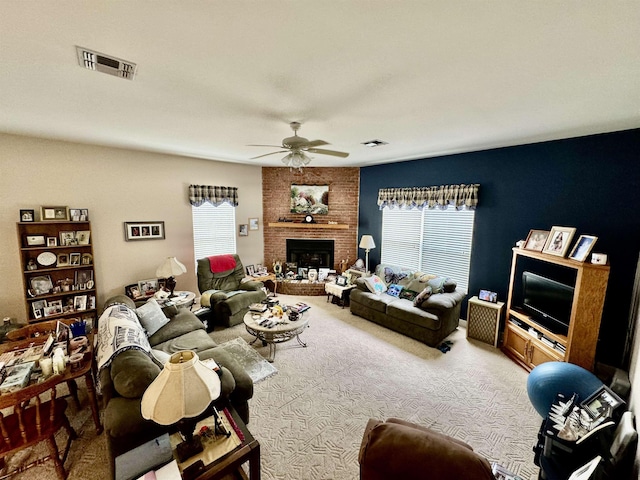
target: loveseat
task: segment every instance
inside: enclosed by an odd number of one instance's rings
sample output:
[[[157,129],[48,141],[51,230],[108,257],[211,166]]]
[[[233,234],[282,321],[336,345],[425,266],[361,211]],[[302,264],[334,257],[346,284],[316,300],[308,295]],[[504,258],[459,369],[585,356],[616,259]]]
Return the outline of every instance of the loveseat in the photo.
[[[356,286],[350,293],[350,312],[354,314],[420,341],[434,348],[458,327],[461,305],[466,293],[457,287],[456,283],[446,277],[433,274],[427,274],[414,270],[386,264],[379,264],[372,276],[356,279]]]
[[[170,354],[184,350],[194,350],[201,360],[213,358],[221,368],[221,396],[218,404],[230,403],[246,424],[249,420],[249,400],[253,395],[253,381],[236,360],[217,345],[206,332],[203,323],[188,309],[172,307],[164,309],[165,320],[154,318],[161,323],[152,324],[149,312],[156,314],[160,306],[152,301],[136,309],[134,302],[126,296],[118,295],[107,300],[98,324],[98,344],[96,356],[100,389],[102,394],[104,413],[104,424],[112,463],[115,457],[164,433],[168,429],[143,418],[140,409],[142,395],[148,386],[161,371],[161,367]],[[118,342],[108,325],[119,321],[118,330],[125,331],[129,340],[139,338],[140,348],[123,342],[112,353],[112,346]],[[145,344],[150,347],[150,351],[145,351]]]
[[[218,255],[197,260],[197,271],[198,287],[201,294],[200,304],[204,307],[211,307],[214,322],[229,327],[242,323],[244,315],[248,312],[250,304],[259,303],[266,298],[263,282],[247,280],[242,262],[237,254],[231,255]]]

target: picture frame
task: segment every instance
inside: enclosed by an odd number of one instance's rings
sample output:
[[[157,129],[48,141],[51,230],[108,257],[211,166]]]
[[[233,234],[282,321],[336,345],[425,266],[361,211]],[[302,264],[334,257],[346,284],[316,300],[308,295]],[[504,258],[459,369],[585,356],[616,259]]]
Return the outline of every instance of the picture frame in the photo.
[[[289,272],[293,272],[293,273],[297,274],[297,262],[285,262],[285,274]]]
[[[133,299],[137,299],[141,297],[142,297],[138,284],[136,283],[137,284],[132,284],[125,287],[125,291],[126,295]]]
[[[76,232],[74,231],[60,231],[59,234],[60,242],[60,246],[71,246],[77,244],[76,236]]]
[[[258,230],[259,228],[259,219],[257,218],[249,218],[249,230]]]
[[[238,231],[238,235],[241,236],[248,236],[248,224],[239,224]]]
[[[593,247],[597,241],[598,237],[589,235],[580,235],[569,255],[569,259],[575,260],[580,262],[584,262],[588,257],[591,252]]]
[[[93,258],[92,254],[88,253],[83,253],[81,257],[81,265],[91,265],[93,260]]]
[[[69,221],[69,210],[67,206],[41,206],[40,210],[41,216],[41,221]]]
[[[248,276],[253,276],[255,273],[255,269],[254,265],[250,265],[246,266],[246,271]]]
[[[58,321],[56,325],[56,342],[67,342],[71,337],[71,331],[70,326],[60,321]]]
[[[86,284],[93,281],[93,270],[89,269],[79,269],[75,271],[74,281],[77,288],[81,290],[87,288]]]
[[[151,279],[143,280],[138,282],[138,286],[141,296],[148,296],[152,295],[159,290],[159,285],[158,278]]]
[[[45,236],[43,235],[27,235],[25,241],[27,246],[44,246],[45,244]]]
[[[324,215],[328,214],[329,208],[329,185],[318,185],[292,184],[290,194],[290,213],[306,214],[308,213],[320,215]]]
[[[604,416],[609,417],[619,407],[625,404],[624,400],[623,400],[606,385],[602,385],[597,391],[583,401],[580,405],[592,418],[596,419]]]
[[[343,275],[340,275],[336,277],[336,284],[339,286],[346,286],[348,281],[347,277]]]
[[[139,221],[137,222],[124,222],[125,238],[126,241],[157,240],[161,240],[165,239],[165,228],[164,221]]]
[[[57,258],[56,267],[69,266],[69,254],[65,253],[58,253]]]
[[[547,254],[565,257],[570,245],[572,239],[577,229],[573,227],[553,226],[548,237],[542,252]]]
[[[526,240],[523,249],[541,252],[545,245],[551,231],[545,230],[540,230],[532,229],[529,233]]]
[[[20,209],[20,222],[34,222],[35,220],[35,210],[31,209]]]
[[[45,300],[37,300],[33,302],[32,302],[31,306],[34,317],[35,318],[42,318],[44,309],[47,305],[47,301]]]
[[[53,288],[53,283],[50,275],[39,275],[30,278],[30,282],[31,288],[34,291],[35,295],[41,295],[49,293]]]
[[[77,266],[81,265],[81,253],[77,252],[75,252],[69,254],[69,265],[73,266]]]
[[[81,222],[88,221],[88,209],[84,209],[70,208],[69,211],[69,216],[71,221],[77,222]]]
[[[47,237],[46,242],[47,246],[50,247],[54,247],[58,245],[58,241],[57,237]]]
[[[479,292],[478,297],[481,300],[493,303],[497,303],[497,292],[493,292],[488,290],[481,289]]]
[[[308,277],[308,268],[306,267],[298,267],[297,276],[303,279],[307,279]]]
[[[344,275],[347,276],[349,285],[350,284],[355,284],[357,279],[363,276],[364,276],[365,272],[353,269],[349,269],[345,271]]]
[[[83,311],[87,309],[87,295],[77,295],[75,296],[74,297],[74,310],[79,311]]]
[[[76,231],[75,234],[75,238],[77,241],[79,246],[80,245],[88,245],[90,242],[90,233],[92,233],[88,230],[85,230],[81,231]]]

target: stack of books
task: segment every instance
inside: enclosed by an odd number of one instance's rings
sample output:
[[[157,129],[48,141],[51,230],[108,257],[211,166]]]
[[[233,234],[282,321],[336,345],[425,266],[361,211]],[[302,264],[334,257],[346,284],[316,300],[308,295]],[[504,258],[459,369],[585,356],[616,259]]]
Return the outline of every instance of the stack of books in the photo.
[[[268,307],[266,304],[260,303],[255,303],[250,305],[249,309],[251,312],[262,313],[266,311]]]
[[[0,386],[0,393],[8,393],[13,392],[25,387],[29,382],[32,371],[35,366],[35,362],[31,361],[17,364],[7,370],[7,375],[6,377]]]
[[[302,313],[310,308],[307,304],[300,302],[299,302],[289,308],[299,313]]]

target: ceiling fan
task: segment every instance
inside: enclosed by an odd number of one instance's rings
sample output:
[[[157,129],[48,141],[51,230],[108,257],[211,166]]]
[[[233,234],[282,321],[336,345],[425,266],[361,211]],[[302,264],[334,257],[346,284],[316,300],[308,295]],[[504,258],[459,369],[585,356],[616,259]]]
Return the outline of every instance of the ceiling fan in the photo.
[[[298,136],[297,133],[301,126],[300,122],[291,122],[290,126],[294,132],[294,136],[283,138],[281,146],[271,145],[247,145],[251,146],[279,148],[285,149],[257,156],[251,159],[255,159],[270,155],[282,153],[288,153],[281,161],[287,166],[300,169],[310,163],[311,159],[306,153],[311,153],[335,156],[344,158],[348,156],[348,153],[339,151],[315,148],[320,146],[329,145],[328,141],[316,140],[310,141],[303,137]]]

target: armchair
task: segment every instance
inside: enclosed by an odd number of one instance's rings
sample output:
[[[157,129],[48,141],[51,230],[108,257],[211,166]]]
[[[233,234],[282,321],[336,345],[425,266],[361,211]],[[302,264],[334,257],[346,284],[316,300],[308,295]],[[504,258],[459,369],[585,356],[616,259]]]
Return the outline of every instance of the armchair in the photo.
[[[197,269],[198,287],[201,294],[200,302],[202,306],[211,308],[214,321],[230,327],[241,323],[251,304],[261,302],[267,296],[263,289],[263,283],[258,281],[243,281],[245,277],[244,267],[238,255],[220,255],[199,259],[197,263]]]
[[[391,478],[401,478],[405,480],[423,480],[427,479],[450,480],[495,480],[489,462],[483,457],[474,452],[470,446],[461,441],[436,432],[427,428],[390,417],[386,422],[370,419],[366,427],[359,454],[360,472],[360,480],[383,480]]]

